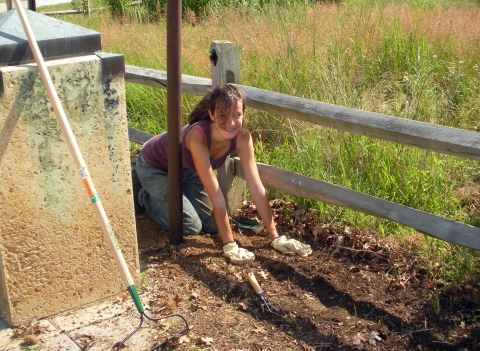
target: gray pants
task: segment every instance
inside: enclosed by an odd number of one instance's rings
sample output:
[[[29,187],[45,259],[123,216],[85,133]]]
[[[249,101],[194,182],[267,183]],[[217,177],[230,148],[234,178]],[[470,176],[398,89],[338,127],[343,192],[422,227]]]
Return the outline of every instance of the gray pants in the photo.
[[[185,235],[192,234],[197,234],[203,231],[209,233],[218,233],[218,230],[213,213],[213,207],[204,187],[197,173],[185,168],[182,173],[183,209],[183,232]],[[169,212],[168,199],[168,171],[152,167],[147,164],[139,154],[136,163],[136,171],[142,187],[138,194],[138,204],[144,207],[151,218],[156,222],[168,229],[169,225],[168,212]]]

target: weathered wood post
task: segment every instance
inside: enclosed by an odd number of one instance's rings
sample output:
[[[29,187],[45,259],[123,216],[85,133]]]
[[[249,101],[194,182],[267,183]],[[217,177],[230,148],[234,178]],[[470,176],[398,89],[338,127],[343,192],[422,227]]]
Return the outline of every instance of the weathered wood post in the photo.
[[[11,10],[13,5],[12,0],[6,0],[6,7],[7,11]]]
[[[88,0],[83,0],[83,11],[85,15],[90,16],[90,1]]]
[[[240,82],[238,49],[235,44],[231,42],[222,40],[212,42],[210,46],[211,60],[212,87],[227,83],[239,84]],[[227,158],[225,164],[217,170],[217,176],[219,184],[227,204],[227,210],[230,215],[240,207],[245,195],[245,181],[235,176],[234,162]],[[233,154],[231,156],[237,156]]]

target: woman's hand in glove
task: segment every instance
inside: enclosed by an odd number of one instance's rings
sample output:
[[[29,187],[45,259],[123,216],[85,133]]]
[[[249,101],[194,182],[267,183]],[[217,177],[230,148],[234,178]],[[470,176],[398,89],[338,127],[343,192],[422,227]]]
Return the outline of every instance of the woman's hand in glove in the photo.
[[[283,253],[294,255],[298,255],[303,257],[308,255],[312,253],[312,249],[311,249],[310,245],[301,243],[300,241],[293,239],[287,239],[285,235],[283,235],[271,241],[271,246],[275,249]]]
[[[224,256],[229,258],[232,264],[242,265],[252,261],[256,258],[253,253],[243,248],[239,248],[236,242],[234,241],[229,243],[228,243],[223,246]]]

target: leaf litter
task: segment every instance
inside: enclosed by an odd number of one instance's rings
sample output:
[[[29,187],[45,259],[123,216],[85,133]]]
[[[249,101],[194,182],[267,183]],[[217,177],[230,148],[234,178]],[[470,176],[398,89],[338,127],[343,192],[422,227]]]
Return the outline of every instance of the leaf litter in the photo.
[[[175,298],[174,312],[183,314],[193,327],[189,334],[190,346],[183,342],[171,347],[188,350],[193,342],[200,347],[222,350],[328,350],[343,348],[370,350],[403,350],[435,348],[439,350],[470,349],[479,343],[480,323],[474,312],[478,305],[448,296],[441,296],[441,314],[436,314],[432,305],[429,281],[422,268],[424,263],[416,253],[379,238],[372,232],[361,232],[350,226],[339,228],[330,223],[319,223],[315,211],[300,210],[296,203],[289,203],[277,198],[271,203],[279,232],[309,243],[313,249],[312,255],[305,258],[282,255],[271,248],[266,232],[256,233],[250,230],[234,231],[234,238],[241,246],[253,251],[257,259],[249,266],[232,266],[221,254],[222,243],[217,235],[201,235],[185,236],[182,245],[174,248],[168,244],[168,232],[145,216],[137,215],[137,233],[139,240],[139,249],[149,254],[140,256],[142,266],[149,267],[148,278],[153,290]],[[250,271],[254,273],[262,287],[266,299],[280,311],[276,314],[262,311],[260,299],[245,278]],[[247,202],[233,217],[260,218],[254,206]],[[459,311],[469,309],[473,312],[464,314],[459,322],[450,318]],[[410,329],[423,331],[406,338],[402,335]]]

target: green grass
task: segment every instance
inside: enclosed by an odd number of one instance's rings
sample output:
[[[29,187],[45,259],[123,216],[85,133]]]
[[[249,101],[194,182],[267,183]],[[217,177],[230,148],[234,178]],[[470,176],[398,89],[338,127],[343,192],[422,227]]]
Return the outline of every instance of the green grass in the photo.
[[[359,0],[336,4],[293,2],[287,7],[272,5],[273,1],[261,7],[254,1],[235,2],[235,7],[210,7],[207,17],[191,11],[185,13],[182,40],[183,74],[210,77],[208,50],[211,41],[221,39],[235,42],[239,51],[242,84],[319,101],[420,121],[470,130],[480,127],[480,60],[478,24],[480,20],[480,1],[378,1]],[[255,110],[247,109],[248,127],[255,139],[257,160],[315,178],[458,221],[478,225],[480,220],[465,209],[455,192],[466,186],[479,186],[480,170],[477,162],[320,127]],[[438,264],[430,271],[440,279],[460,279],[480,272],[479,253],[419,235],[411,229],[389,221],[339,207],[303,199],[288,198],[306,207],[318,209],[319,221],[353,225],[361,229],[372,230],[413,247]],[[113,18],[106,11],[88,16],[79,15],[64,17],[68,21],[102,32],[103,51],[125,54],[126,64],[166,70],[166,26],[164,17],[154,22],[141,20],[134,14]],[[166,127],[166,91],[127,83],[126,90],[129,121],[131,126],[153,133],[164,131]],[[192,108],[199,97],[183,96],[184,118]]]

